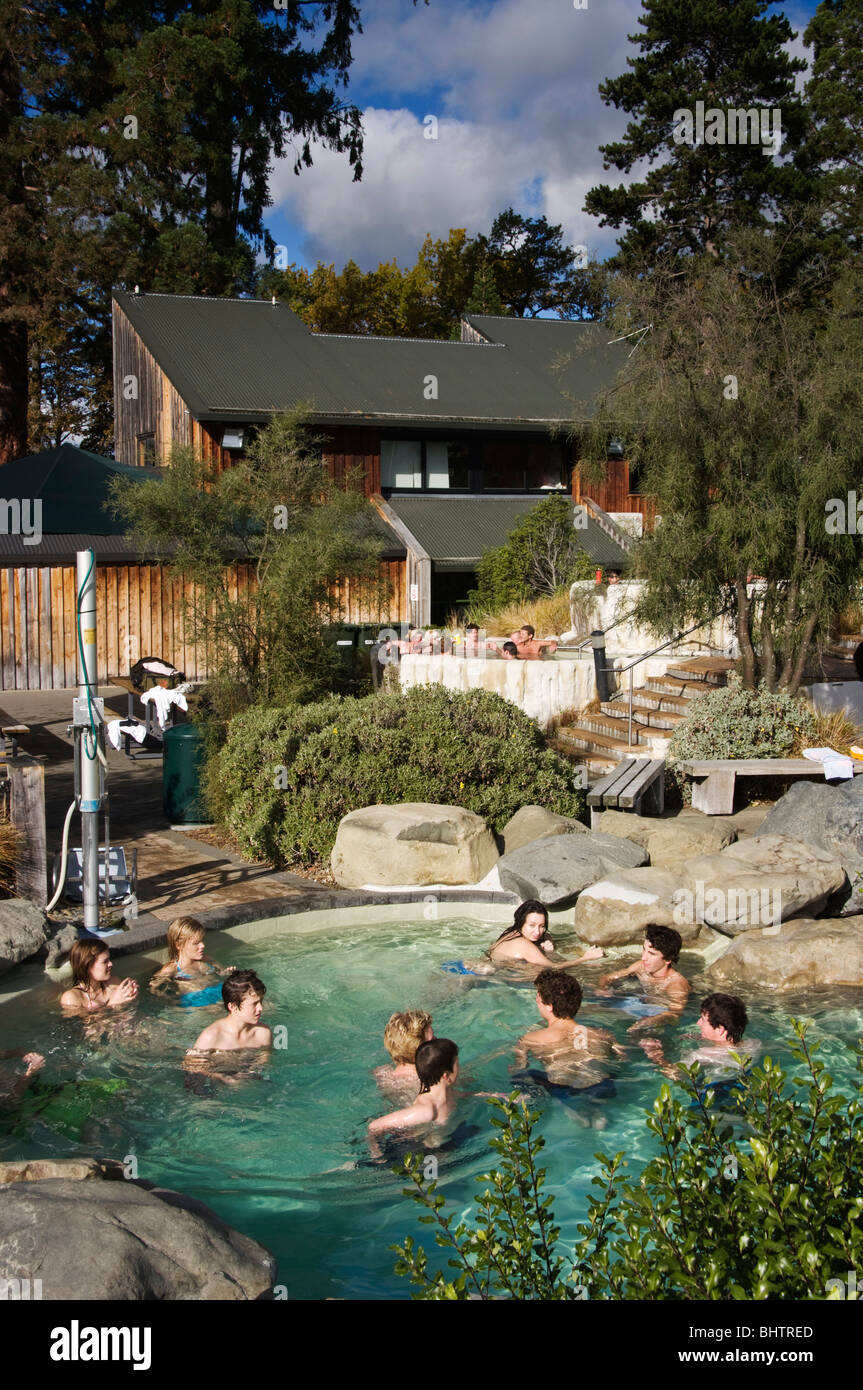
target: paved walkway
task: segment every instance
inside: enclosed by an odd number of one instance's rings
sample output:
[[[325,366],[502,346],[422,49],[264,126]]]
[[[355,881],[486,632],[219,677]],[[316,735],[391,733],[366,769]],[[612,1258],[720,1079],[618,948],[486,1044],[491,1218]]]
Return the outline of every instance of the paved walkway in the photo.
[[[172,829],[162,811],[162,760],[132,761],[108,747],[111,840],[124,846],[127,856],[138,849],[138,909],[166,922],[183,913],[198,915],[267,899],[293,900],[304,906],[328,905],[341,890],[323,888],[304,877],[245,862],[241,858]],[[60,845],[64,818],[73,796],[73,740],[66,730],[71,720],[74,691],[0,691],[0,706],[12,719],[30,725],[31,737],[21,740],[21,751],[45,755],[46,830],[50,861]],[[99,689],[113,713],[126,714],[126,692],[115,686]],[[80,843],[80,820],[73,816],[69,844]],[[345,894],[346,901],[354,901],[357,895]]]

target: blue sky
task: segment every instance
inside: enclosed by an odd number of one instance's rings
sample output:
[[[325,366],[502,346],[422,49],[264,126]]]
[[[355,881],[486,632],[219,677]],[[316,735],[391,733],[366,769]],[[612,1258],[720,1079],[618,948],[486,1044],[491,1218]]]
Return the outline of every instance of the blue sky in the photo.
[[[316,147],[314,167],[294,176],[291,159],[277,161],[271,182],[273,204],[266,221],[275,241],[287,247],[288,261],[312,267],[318,258],[339,268],[351,257],[365,270],[395,257],[402,266],[412,264],[426,233],[443,238],[451,227],[464,227],[472,234],[487,231],[495,215],[507,206],[563,224],[565,238],[601,259],[613,252],[615,236],[581,211],[587,189],[598,181],[617,181],[617,172],[604,172],[597,146],[621,135],[628,117],[604,105],[597,91],[599,81],[625,71],[626,58],[637,52],[626,36],[637,31],[640,0],[587,0],[587,8],[576,10],[572,0],[436,0],[414,7],[410,0],[367,0],[362,4],[364,33],[356,39],[348,98],[364,110],[365,171],[362,183],[354,183],[347,158]],[[806,57],[801,34],[816,5],[810,2],[778,5],[798,32],[791,51]],[[427,115],[437,118],[437,140],[425,138]]]

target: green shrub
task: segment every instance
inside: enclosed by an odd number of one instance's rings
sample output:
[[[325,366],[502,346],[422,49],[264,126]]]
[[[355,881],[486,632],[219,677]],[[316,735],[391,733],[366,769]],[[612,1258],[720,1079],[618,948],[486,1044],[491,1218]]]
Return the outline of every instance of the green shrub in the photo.
[[[817,730],[811,706],[804,699],[770,692],[763,687],[753,691],[730,685],[704,693],[692,701],[685,718],[675,731],[670,741],[669,756],[674,760],[714,758],[724,759],[789,757],[800,748],[811,745]]]
[[[675,730],[669,743],[665,782],[666,798],[669,810],[691,801],[691,783],[676,764],[688,759],[776,758],[796,756],[802,748],[816,745],[818,729],[812,707],[805,699],[768,691],[763,685],[756,691],[744,689],[735,681],[724,688],[712,689],[692,700],[685,718]],[[752,794],[762,798],[781,795],[785,783],[771,779],[758,779],[757,785],[738,780],[738,788],[744,801]]]
[[[465,1300],[469,1298],[687,1300],[824,1300],[845,1297],[848,1272],[860,1268],[863,1252],[863,1084],[858,1081],[853,1099],[834,1091],[834,1081],[806,1041],[806,1027],[795,1020],[792,1052],[808,1074],[788,1085],[785,1071],[769,1059],[746,1074],[739,1095],[738,1139],[693,1068],[681,1071],[681,1084],[694,1105],[682,1104],[665,1084],[645,1122],[658,1141],[658,1153],[637,1177],[624,1176],[625,1154],[597,1155],[602,1167],[592,1183],[598,1189],[574,1250],[562,1250],[551,1197],[543,1195],[545,1172],[534,1161],[544,1142],[532,1132],[537,1118],[518,1098],[492,1102],[504,1117],[491,1121],[500,1133],[490,1142],[496,1156],[492,1170],[479,1176],[473,1220],[462,1219],[455,1228],[435,1185],[424,1178],[422,1154],[408,1157],[401,1171],[414,1184],[405,1194],[415,1197],[456,1275],[429,1269],[428,1255],[409,1238],[399,1247],[396,1273],[409,1276],[420,1300]]]
[[[244,849],[278,864],[324,860],[330,855],[340,820],[350,811],[372,804],[423,802],[460,805],[484,817],[496,831],[523,805],[536,803],[567,816],[584,816],[585,793],[574,788],[571,765],[546,747],[546,739],[532,719],[500,696],[480,690],[456,694],[436,685],[358,699],[335,697],[317,704],[276,710],[252,709],[233,720],[217,762],[227,825]]]

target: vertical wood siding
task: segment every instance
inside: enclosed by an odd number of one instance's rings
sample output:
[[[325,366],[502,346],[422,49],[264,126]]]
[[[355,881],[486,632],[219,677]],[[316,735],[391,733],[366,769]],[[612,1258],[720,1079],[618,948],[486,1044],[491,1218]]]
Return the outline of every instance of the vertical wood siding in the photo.
[[[96,603],[98,634],[98,679],[103,685],[119,675],[127,676],[131,665],[141,657],[155,655],[171,661],[193,681],[207,678],[205,653],[189,639],[184,623],[184,599],[194,602],[194,586],[172,578],[166,567],[141,565],[96,565]],[[0,568],[0,690],[67,688],[77,686],[76,572],[73,566]],[[390,623],[402,620],[408,611],[405,561],[391,560],[380,563],[381,581],[390,591],[389,599],[370,605],[356,586],[344,581],[335,592],[342,621],[353,623]],[[229,585],[232,596],[253,599],[254,581],[250,566],[237,566],[231,571]]]
[[[578,467],[574,469],[572,498],[576,503],[588,496],[607,512],[639,513],[644,517],[645,525],[652,525],[655,514],[655,504],[647,497],[629,491],[629,466],[627,460],[607,460],[604,482],[599,485],[582,481]]]

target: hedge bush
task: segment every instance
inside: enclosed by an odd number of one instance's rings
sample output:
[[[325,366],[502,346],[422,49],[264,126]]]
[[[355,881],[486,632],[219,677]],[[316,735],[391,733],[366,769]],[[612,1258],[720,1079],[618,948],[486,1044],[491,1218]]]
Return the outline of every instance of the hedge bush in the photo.
[[[666,803],[670,810],[691,803],[692,783],[679,768],[678,763],[687,759],[710,759],[777,758],[798,755],[803,747],[818,745],[818,725],[811,705],[802,698],[771,692],[762,687],[755,691],[743,689],[732,676],[732,683],[725,687],[711,690],[693,700],[685,718],[674,732],[669,744],[665,780]],[[755,796],[761,799],[782,795],[785,783],[762,778],[755,784],[738,778],[737,791],[743,803]]]
[[[802,699],[768,691],[763,686],[754,691],[731,685],[723,688],[713,689],[692,701],[686,716],[670,740],[669,755],[673,760],[706,759],[778,758],[792,756],[800,748],[812,745],[817,729],[811,706]]]
[[[437,685],[357,699],[334,697],[320,703],[276,709],[250,709],[232,720],[214,770],[221,783],[224,822],[246,851],[280,865],[328,859],[340,821],[350,811],[372,804],[419,802],[460,805],[481,815],[496,832],[524,804],[540,804],[565,816],[584,817],[585,793],[574,788],[572,765],[548,748],[538,725],[514,705],[495,694],[479,690],[457,694]]]

